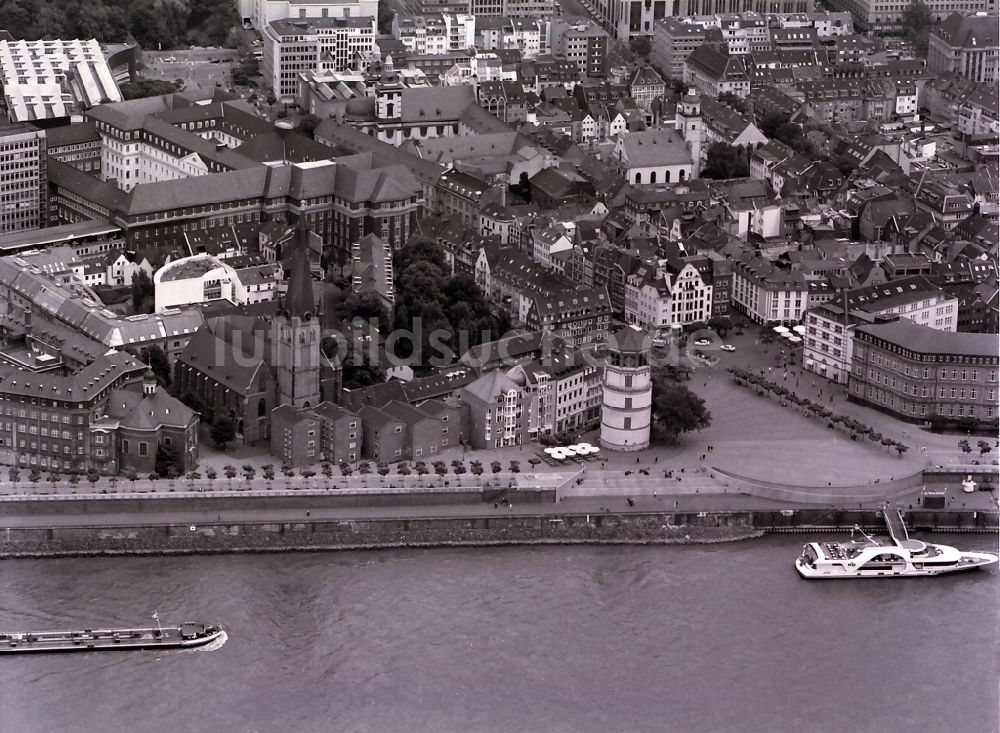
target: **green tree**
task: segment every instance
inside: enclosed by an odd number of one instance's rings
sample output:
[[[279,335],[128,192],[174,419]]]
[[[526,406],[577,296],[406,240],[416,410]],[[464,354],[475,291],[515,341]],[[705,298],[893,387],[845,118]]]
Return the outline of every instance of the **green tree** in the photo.
[[[210,434],[213,441],[221,450],[225,450],[227,444],[235,438],[236,434],[235,425],[232,419],[225,416],[221,416],[216,419],[211,428]]]
[[[728,333],[733,327],[733,322],[731,318],[727,316],[711,317],[708,322],[708,327],[718,333],[721,337],[725,338]]]
[[[901,22],[906,38],[914,44],[915,55],[919,58],[926,58],[928,45],[928,37],[934,21],[929,6],[921,0],[912,0],[901,16]]]
[[[204,413],[204,403],[200,397],[192,391],[188,390],[179,398],[181,402],[195,412],[202,414]]]
[[[173,81],[154,79],[138,79],[134,82],[126,82],[118,86],[124,99],[129,100],[165,95],[174,93],[177,89],[177,85]]]
[[[300,119],[298,127],[299,132],[311,139],[314,138],[314,134],[317,127],[322,121],[318,116],[310,113],[305,115]]]
[[[651,40],[649,36],[639,36],[630,40],[629,45],[630,49],[635,56],[644,59],[648,60],[651,50]]]
[[[378,7],[377,26],[380,33],[387,34],[391,32],[393,18],[395,13],[390,3],[379,2]]]
[[[526,203],[531,203],[532,197],[530,179],[526,171],[521,171],[517,184],[511,184],[508,188],[510,192]]]
[[[139,314],[152,313],[155,306],[155,287],[153,281],[145,271],[140,269],[133,275],[131,287],[132,301],[132,306],[134,314]]]
[[[156,473],[166,476],[170,475],[170,468],[174,469],[178,476],[181,471],[181,458],[175,445],[162,443],[158,445],[155,461],[154,469]]]
[[[335,297],[333,312],[334,316],[346,323],[350,323],[356,319],[360,319],[366,323],[373,320],[377,322],[379,331],[383,333],[388,333],[391,327],[390,316],[381,297],[375,292],[366,292],[340,291],[341,297]]]
[[[724,92],[718,95],[718,101],[724,103],[742,114],[746,114],[747,110],[746,104],[746,100],[731,92]]]
[[[141,354],[142,360],[150,367],[157,379],[157,383],[165,388],[169,388],[172,381],[170,364],[167,355],[160,346],[153,345],[142,349]]]
[[[735,147],[724,143],[716,142],[708,147],[706,153],[706,163],[701,172],[701,177],[715,179],[724,179],[741,178],[749,176],[749,157],[747,151],[741,147]]]
[[[669,380],[665,375],[658,373],[653,378],[652,411],[652,427],[669,445],[675,445],[681,434],[710,427],[712,417],[703,400],[685,386]]]

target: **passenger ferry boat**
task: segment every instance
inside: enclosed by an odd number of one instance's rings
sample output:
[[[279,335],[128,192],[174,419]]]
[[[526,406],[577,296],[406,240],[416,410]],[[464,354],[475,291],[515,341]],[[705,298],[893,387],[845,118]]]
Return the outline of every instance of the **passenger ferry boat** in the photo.
[[[891,543],[880,542],[856,527],[854,531],[860,533],[864,539],[850,542],[817,542],[806,544],[795,564],[797,570],[804,578],[913,577],[932,576],[978,568],[998,561],[998,556],[991,553],[964,551],[945,545],[931,544],[909,538],[900,513],[884,510],[883,514],[889,527]]]
[[[0,654],[25,653],[153,649],[192,648],[202,647],[224,638],[225,633],[221,626],[213,624],[184,623],[177,627],[161,627],[157,619],[157,628],[116,629],[69,631],[50,631],[7,633],[0,633]]]

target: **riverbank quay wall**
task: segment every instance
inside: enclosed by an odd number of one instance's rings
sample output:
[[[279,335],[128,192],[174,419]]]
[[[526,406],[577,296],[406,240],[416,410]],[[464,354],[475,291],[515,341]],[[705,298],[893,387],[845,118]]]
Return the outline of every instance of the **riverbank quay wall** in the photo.
[[[799,510],[755,511],[596,513],[553,512],[486,516],[342,519],[308,519],[292,521],[204,521],[194,524],[156,521],[155,512],[147,514],[149,521],[127,526],[87,526],[86,515],[80,515],[80,522],[69,525],[0,528],[0,558],[90,555],[191,554],[250,552],[302,551],[549,544],[663,544],[725,542],[757,537],[769,532],[821,532],[846,531],[856,526],[884,534],[884,522],[878,510],[805,509]],[[998,532],[998,514],[989,512],[919,510],[904,514],[912,529],[929,531]]]

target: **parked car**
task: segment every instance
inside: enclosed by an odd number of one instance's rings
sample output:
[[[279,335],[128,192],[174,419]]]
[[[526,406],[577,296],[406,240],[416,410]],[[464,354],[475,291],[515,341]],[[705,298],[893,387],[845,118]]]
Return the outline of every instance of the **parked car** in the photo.
[[[733,346],[729,344],[725,344],[721,346],[721,350],[728,352],[735,352],[736,350],[737,349]]]
[[[697,340],[694,342],[696,346],[707,346],[711,345],[711,341],[707,338],[703,338]]]

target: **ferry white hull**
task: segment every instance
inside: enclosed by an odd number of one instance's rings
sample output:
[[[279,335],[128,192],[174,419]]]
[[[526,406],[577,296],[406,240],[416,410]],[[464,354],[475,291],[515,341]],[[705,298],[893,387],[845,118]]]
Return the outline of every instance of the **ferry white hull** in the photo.
[[[882,578],[895,577],[928,577],[972,570],[997,562],[997,557],[986,553],[963,553],[963,560],[957,564],[915,566],[911,564],[897,569],[871,570],[847,567],[817,565],[812,567],[801,558],[797,559],[795,565],[798,572],[803,578],[812,579]]]

